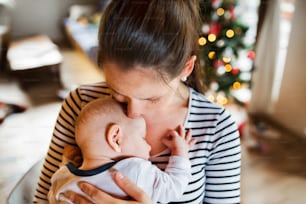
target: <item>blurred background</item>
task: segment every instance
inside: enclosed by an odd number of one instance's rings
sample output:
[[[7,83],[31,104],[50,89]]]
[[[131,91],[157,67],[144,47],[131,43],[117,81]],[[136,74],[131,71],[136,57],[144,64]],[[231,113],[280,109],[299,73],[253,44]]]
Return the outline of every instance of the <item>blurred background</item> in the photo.
[[[306,203],[306,127],[306,72],[305,63],[306,43],[305,14],[306,2],[302,0],[200,0],[201,32],[198,40],[201,62],[205,75],[207,89],[205,94],[211,100],[227,108],[233,115],[239,127],[243,152],[242,157],[242,204]],[[0,178],[0,203],[5,203],[18,182],[34,164],[42,159],[46,153],[60,105],[69,92],[80,84],[93,83],[104,80],[103,71],[96,66],[96,57],[98,25],[103,10],[111,0],[55,0],[51,1],[17,0],[0,0]]]

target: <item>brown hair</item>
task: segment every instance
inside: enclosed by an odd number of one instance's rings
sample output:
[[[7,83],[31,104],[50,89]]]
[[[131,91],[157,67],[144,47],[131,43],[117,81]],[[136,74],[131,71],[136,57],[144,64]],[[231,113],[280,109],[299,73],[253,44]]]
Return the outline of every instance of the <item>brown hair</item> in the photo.
[[[124,113],[124,109],[118,102],[111,98],[101,98],[94,100],[87,104],[81,111],[76,121],[75,126],[75,136],[77,144],[82,148],[82,144],[86,141],[90,140],[90,137],[94,137],[97,135],[92,135],[88,138],[87,135],[88,129],[96,130],[97,134],[100,134],[103,129],[105,131],[109,123],[116,123],[121,124],[125,122],[124,118],[126,117]],[[105,132],[102,133],[105,134]]]
[[[190,56],[197,55],[197,60],[193,73],[189,77],[186,84],[203,93],[204,92],[203,73],[199,63],[197,38],[199,37],[199,19],[198,0],[113,0],[104,11],[100,22],[99,39],[98,64],[103,67],[103,62],[107,61],[115,63],[126,70],[131,69],[136,66],[153,67],[167,79],[172,79],[180,74]]]

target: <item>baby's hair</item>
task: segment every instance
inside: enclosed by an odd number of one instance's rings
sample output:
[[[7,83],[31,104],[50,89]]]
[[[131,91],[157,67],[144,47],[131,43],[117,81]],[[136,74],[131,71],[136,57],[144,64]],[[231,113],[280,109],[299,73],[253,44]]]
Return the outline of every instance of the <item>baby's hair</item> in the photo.
[[[82,109],[76,121],[75,126],[75,135],[77,143],[80,147],[79,134],[84,134],[84,132],[90,128],[93,128],[106,131],[105,130],[106,126],[108,125],[110,121],[113,123],[120,123],[124,120],[121,120],[125,117],[124,115],[124,111],[122,107],[119,103],[114,100],[110,98],[101,98],[90,102]],[[98,122],[99,124],[96,123]]]
[[[123,111],[119,103],[114,100],[109,98],[105,99],[106,98],[101,98],[90,102],[82,109],[76,121],[76,126],[83,122],[87,122],[87,120],[93,120],[93,118],[97,116],[101,117],[104,115],[109,116],[107,117],[115,116],[115,118],[118,113],[118,111],[120,108],[122,112]]]

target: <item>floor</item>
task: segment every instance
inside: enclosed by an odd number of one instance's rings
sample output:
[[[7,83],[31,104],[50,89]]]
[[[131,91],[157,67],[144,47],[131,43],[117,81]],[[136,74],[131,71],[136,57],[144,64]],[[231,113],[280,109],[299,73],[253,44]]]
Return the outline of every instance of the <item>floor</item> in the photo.
[[[20,88],[20,86],[14,78],[1,74],[0,79],[0,101],[4,101],[26,105],[29,108],[23,113],[10,115],[0,126],[0,204],[5,202],[8,195],[17,182],[28,169],[45,154],[51,137],[54,124],[61,104],[61,100],[58,96],[59,94],[65,94],[65,92],[58,92],[58,85],[48,84],[32,87],[25,90]],[[293,149],[298,149],[294,147],[286,149],[281,149],[282,153],[274,158],[270,151],[250,151],[252,126],[245,126],[242,142],[243,153],[242,156],[242,203],[247,204],[302,204],[306,203],[306,170],[305,165],[293,165],[295,170],[283,168],[285,163],[292,164],[297,164],[306,163],[302,155],[306,155],[306,146],[300,147],[301,151],[296,151],[296,154],[287,157],[281,158]],[[61,50],[64,57],[60,70],[62,86],[68,89],[72,89],[79,84],[94,82],[103,80],[103,75],[83,54],[70,50]],[[244,108],[232,106],[229,108],[238,122],[245,116]],[[291,142],[287,141],[286,146]]]

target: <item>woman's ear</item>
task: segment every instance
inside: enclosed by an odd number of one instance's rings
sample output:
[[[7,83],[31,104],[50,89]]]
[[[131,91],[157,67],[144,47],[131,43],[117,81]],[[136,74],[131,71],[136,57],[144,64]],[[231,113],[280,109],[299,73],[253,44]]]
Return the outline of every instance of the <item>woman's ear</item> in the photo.
[[[107,129],[106,134],[106,140],[108,144],[113,150],[117,152],[121,152],[121,147],[120,145],[122,137],[122,131],[121,127],[117,124],[111,124],[109,128]]]
[[[184,68],[181,74],[181,76],[180,76],[182,81],[186,81],[188,76],[191,74],[194,68],[195,62],[197,58],[196,55],[193,55],[190,57],[189,58],[185,64]]]

